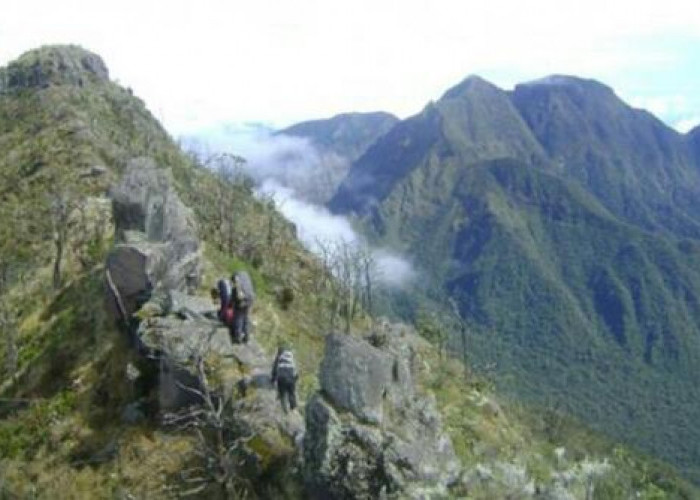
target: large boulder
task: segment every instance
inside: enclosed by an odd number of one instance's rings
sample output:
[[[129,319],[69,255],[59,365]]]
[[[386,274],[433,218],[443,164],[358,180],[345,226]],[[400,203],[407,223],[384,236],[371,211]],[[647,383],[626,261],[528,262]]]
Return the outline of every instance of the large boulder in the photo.
[[[118,237],[124,239],[124,232],[131,230],[138,231],[145,234],[148,242],[177,242],[190,247],[198,245],[197,227],[191,210],[182,203],[174,188],[174,181],[169,170],[158,167],[150,157],[134,158],[128,163],[125,175],[119,184],[111,190],[110,195],[113,201],[114,217],[117,227]]]
[[[325,353],[320,375],[321,389],[306,406],[306,432],[304,440],[304,472],[310,493],[317,498],[375,498],[385,495],[407,498],[419,498],[446,495],[450,486],[458,481],[460,466],[448,435],[443,431],[440,416],[433,398],[418,393],[412,384],[409,357],[399,356],[403,348],[389,345],[381,350],[360,339],[335,334],[327,336]]]
[[[201,274],[201,247],[197,233],[197,226],[191,210],[183,204],[173,186],[174,182],[169,170],[158,168],[151,158],[138,158],[130,161],[122,181],[111,190],[115,228],[116,246],[107,258],[107,268],[112,294],[117,292],[127,315],[133,314],[149,295],[156,290],[173,290],[186,291],[198,285]]]
[[[345,335],[331,334],[326,339],[325,352],[320,371],[320,383],[324,394],[336,407],[351,411],[361,421],[378,424],[383,420],[383,406],[387,397],[400,398],[412,390],[410,374],[405,360],[395,358],[388,353],[375,348],[367,342]]]

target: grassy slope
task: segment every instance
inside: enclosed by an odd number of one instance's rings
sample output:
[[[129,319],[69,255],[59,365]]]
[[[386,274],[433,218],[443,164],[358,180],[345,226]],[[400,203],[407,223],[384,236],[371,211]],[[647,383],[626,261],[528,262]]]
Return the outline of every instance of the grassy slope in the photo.
[[[125,426],[119,417],[124,406],[140,393],[125,377],[126,364],[135,361],[102,305],[101,264],[85,270],[76,264],[74,254],[68,254],[67,281],[57,293],[48,289],[50,245],[38,245],[31,271],[5,297],[19,316],[20,376],[3,387],[2,397],[32,399],[28,408],[3,413],[0,420],[0,498],[18,496],[79,498],[87,494],[107,498],[127,493],[149,498],[167,496],[167,487],[175,482],[190,445],[188,436],[167,432],[150,420],[135,426]],[[26,183],[25,197],[39,195],[31,180],[39,183],[53,173],[98,162],[110,168],[106,178],[83,184],[83,195],[99,193],[108,181],[116,177],[127,157],[148,153],[174,170],[184,200],[194,208],[200,222],[208,260],[205,283],[242,266],[253,273],[260,296],[255,312],[256,337],[270,351],[280,338],[291,339],[303,372],[300,388],[302,401],[317,387],[316,372],[321,355],[326,327],[323,297],[314,293],[320,270],[314,260],[301,248],[273,208],[253,198],[245,188],[231,187],[244,235],[264,242],[271,222],[279,225],[277,244],[265,245],[252,252],[242,246],[235,256],[223,253],[212,224],[213,201],[209,195],[214,182],[212,175],[191,165],[138,101],[114,84],[98,84],[80,89],[57,87],[0,97],[0,110],[15,119],[1,121],[3,151],[16,156],[12,163]],[[466,373],[457,363],[441,360],[434,349],[425,348],[420,380],[424,388],[435,392],[457,450],[466,465],[495,460],[518,461],[539,480],[546,481],[557,468],[552,449],[563,442],[578,454],[597,454],[586,445],[566,444],[566,436],[555,436],[553,442],[513,410],[488,411],[483,408],[489,391],[482,380]],[[621,464],[612,486],[654,491],[657,482],[638,472],[651,465],[622,454],[629,463]],[[58,125],[69,123],[89,123],[89,137],[55,132]],[[284,310],[276,299],[276,289],[286,286],[295,290],[292,307]],[[44,159],[34,172],[24,171],[34,154]],[[672,474],[659,472],[661,479],[671,481],[670,489],[682,487]],[[52,112],[62,106],[70,120],[56,118]],[[48,151],[78,155],[60,160]],[[355,327],[361,331],[367,328],[362,319]],[[483,490],[484,499],[498,490]]]

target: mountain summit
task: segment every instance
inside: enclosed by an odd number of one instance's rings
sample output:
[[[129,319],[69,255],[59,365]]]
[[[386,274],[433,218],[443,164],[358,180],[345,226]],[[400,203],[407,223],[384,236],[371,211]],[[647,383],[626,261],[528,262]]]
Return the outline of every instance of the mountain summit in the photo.
[[[632,108],[619,99],[609,87],[594,81],[558,76],[546,79],[546,84],[517,85],[512,93],[513,102],[544,149],[565,176],[581,184],[618,217],[652,231],[672,232],[684,236],[700,237],[700,208],[695,201],[700,195],[700,170],[692,157],[683,137],[647,112]]]
[[[62,46],[48,46],[29,51],[0,71],[0,92],[34,88],[43,88],[53,85],[75,85],[80,86],[93,82],[109,82],[109,74],[106,66],[99,56],[78,46],[70,45]]]
[[[408,310],[411,315],[430,297],[453,299],[472,334],[469,340],[453,338],[454,348],[496,363],[513,392],[523,399],[559,404],[598,427],[679,464],[690,475],[700,479],[700,432],[693,431],[700,409],[690,402],[700,398],[700,309],[697,301],[700,296],[700,143],[697,129],[684,137],[647,112],[629,107],[607,86],[593,80],[557,75],[517,86],[509,93],[477,77],[467,78],[415,116],[398,123],[355,162],[329,205],[335,212],[356,214],[373,240],[405,250],[422,269],[428,282]]]

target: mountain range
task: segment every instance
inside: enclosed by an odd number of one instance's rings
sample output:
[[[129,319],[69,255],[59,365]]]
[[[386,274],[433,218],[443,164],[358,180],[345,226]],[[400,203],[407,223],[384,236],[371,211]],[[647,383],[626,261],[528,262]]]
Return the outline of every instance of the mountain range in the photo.
[[[554,407],[526,407],[500,396],[489,381],[427,342],[439,327],[378,322],[365,309],[354,288],[329,271],[331,257],[310,255],[268,197],[256,197],[251,179],[226,173],[238,160],[215,171],[194,155],[185,154],[132,91],[112,81],[101,57],[77,46],[46,46],[26,53],[0,71],[0,498],[160,498],[164,497],[245,498],[583,498],[594,493],[601,498],[697,498],[697,490],[667,465],[596,434]],[[525,268],[532,263],[509,244],[524,236],[523,228],[544,218],[539,207],[547,199],[549,217],[580,220],[581,231],[593,224],[602,236],[636,238],[639,249],[661,252],[644,257],[659,264],[667,240],[620,221],[579,186],[535,165],[547,152],[529,160],[503,158],[470,164],[467,175],[441,196],[467,201],[470,216],[452,229],[473,227],[486,245],[512,253],[492,261],[497,266],[522,264],[520,280],[545,278]],[[247,345],[231,343],[228,329],[218,322],[210,290],[219,278],[243,269],[250,274],[256,290],[252,337]],[[292,347],[298,371],[298,411],[284,413],[268,377],[274,354],[282,344]],[[509,351],[495,344],[476,343],[483,331],[475,327],[468,339],[470,365]],[[674,373],[685,360],[685,338],[679,334],[678,358],[652,355],[650,364]],[[436,282],[424,291],[415,286],[412,300],[427,300],[433,314],[441,309],[435,293],[446,285]],[[485,149],[494,152],[524,151],[537,145],[530,140],[509,147],[506,134]],[[510,341],[507,321],[502,331],[491,330],[493,340]],[[660,407],[680,399],[666,391],[656,398]],[[686,237],[676,247],[692,256],[694,240]],[[577,370],[561,371],[576,392]],[[457,247],[487,256],[466,240]],[[511,277],[503,273],[496,278],[504,291]],[[338,335],[338,317],[352,315]],[[690,454],[693,432],[681,452]],[[679,406],[679,419],[687,417],[687,409]],[[482,129],[479,141],[494,132]]]
[[[406,252],[420,269],[423,281],[401,313],[411,317],[425,304],[455,300],[462,318],[469,328],[468,343],[458,334],[452,339],[453,349],[484,365],[494,363],[502,386],[522,400],[564,408],[597,428],[678,464],[689,476],[700,480],[700,405],[700,202],[699,128],[683,136],[646,111],[629,107],[605,84],[576,77],[556,75],[505,91],[478,77],[469,77],[413,117],[400,121],[376,141],[353,164],[328,205],[336,213],[354,215],[372,241]]]

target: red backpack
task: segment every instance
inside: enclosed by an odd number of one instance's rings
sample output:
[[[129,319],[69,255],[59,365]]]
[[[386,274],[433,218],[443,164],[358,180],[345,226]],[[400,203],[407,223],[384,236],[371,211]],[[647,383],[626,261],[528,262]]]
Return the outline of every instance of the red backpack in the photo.
[[[224,309],[223,314],[221,319],[223,323],[227,326],[232,326],[234,321],[234,311],[232,306],[229,306]]]

